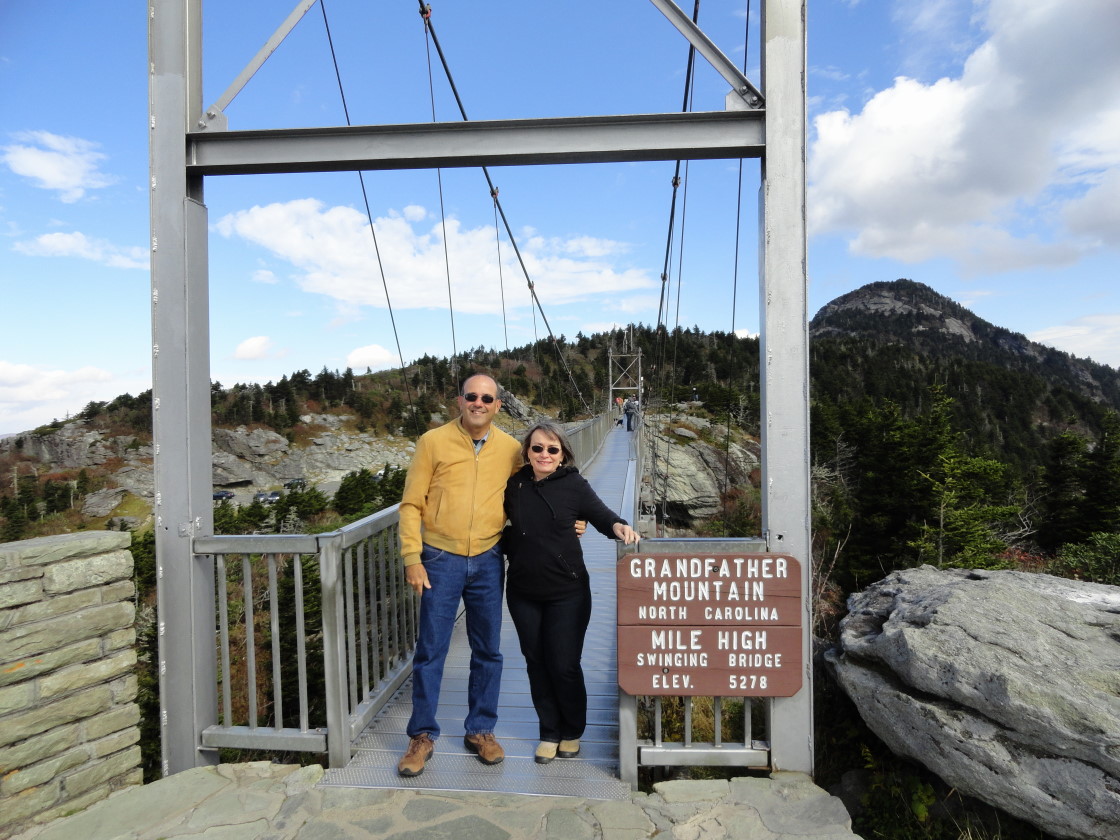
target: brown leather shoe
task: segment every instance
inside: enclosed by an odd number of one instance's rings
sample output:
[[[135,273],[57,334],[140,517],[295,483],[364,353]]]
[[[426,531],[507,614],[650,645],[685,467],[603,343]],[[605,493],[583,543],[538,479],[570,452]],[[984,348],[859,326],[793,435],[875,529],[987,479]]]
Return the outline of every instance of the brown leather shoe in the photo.
[[[467,748],[476,754],[481,762],[488,765],[493,765],[503,762],[505,752],[492,733],[464,735],[464,743]]]
[[[412,777],[420,775],[423,771],[427,761],[432,755],[434,751],[434,743],[428,733],[421,733],[411,739],[408,747],[404,755],[398,764],[398,774],[403,777]]]

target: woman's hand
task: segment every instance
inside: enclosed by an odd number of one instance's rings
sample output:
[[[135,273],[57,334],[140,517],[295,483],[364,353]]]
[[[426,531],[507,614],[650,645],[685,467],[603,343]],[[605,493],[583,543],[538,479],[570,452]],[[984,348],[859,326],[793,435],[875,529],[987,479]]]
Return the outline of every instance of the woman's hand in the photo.
[[[635,530],[630,526],[623,523],[614,523],[613,530],[617,538],[627,545],[639,542],[639,536]]]

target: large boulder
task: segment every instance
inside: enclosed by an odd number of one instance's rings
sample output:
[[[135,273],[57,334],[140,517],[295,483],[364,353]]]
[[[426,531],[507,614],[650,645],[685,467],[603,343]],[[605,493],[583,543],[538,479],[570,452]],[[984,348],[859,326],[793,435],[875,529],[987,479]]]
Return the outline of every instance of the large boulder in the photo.
[[[943,570],[925,566],[895,573],[850,598],[838,645],[824,654],[834,676],[855,703],[867,724],[893,751],[921,763],[957,789],[1023,819],[1056,836],[1099,839],[1120,837],[1120,588],[1020,572]]]

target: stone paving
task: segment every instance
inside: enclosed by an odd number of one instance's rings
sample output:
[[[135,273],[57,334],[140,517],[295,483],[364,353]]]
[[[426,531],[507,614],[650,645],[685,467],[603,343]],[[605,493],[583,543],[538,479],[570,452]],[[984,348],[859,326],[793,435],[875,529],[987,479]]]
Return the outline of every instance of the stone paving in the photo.
[[[629,802],[517,795],[316,787],[324,769],[258,762],[192,769],[148,785],[124,789],[83,811],[25,831],[14,840],[171,840],[178,837],[216,840],[345,840],[380,837],[386,840],[644,840],[655,837],[676,840],[837,840],[855,838],[843,803],[815,785],[807,775],[787,772],[728,780],[662,782],[656,785],[654,794],[634,793]]]

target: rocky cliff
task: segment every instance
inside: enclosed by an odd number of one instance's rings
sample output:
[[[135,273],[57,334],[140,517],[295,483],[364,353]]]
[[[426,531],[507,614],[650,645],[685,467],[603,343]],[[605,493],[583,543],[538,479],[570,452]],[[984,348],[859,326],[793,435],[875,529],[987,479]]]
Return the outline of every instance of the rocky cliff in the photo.
[[[415,448],[413,441],[394,435],[379,436],[351,431],[352,416],[317,414],[299,418],[311,435],[300,435],[301,445],[292,444],[287,438],[267,428],[213,428],[212,433],[213,487],[236,491],[239,501],[248,502],[253,492],[278,488],[289,479],[302,478],[330,493],[347,473],[364,468],[376,470],[388,464],[407,468]],[[685,534],[696,521],[713,516],[720,510],[721,492],[726,486],[747,482],[759,463],[757,442],[723,444],[723,430],[703,418],[690,415],[683,408],[672,414],[652,415],[645,420],[649,437],[644,470],[654,491],[646,497],[652,513],[652,498],[664,499],[670,528]],[[47,470],[104,469],[110,486],[87,496],[82,511],[90,517],[109,516],[128,493],[150,502],[154,494],[152,448],[131,435],[115,436],[77,419],[48,434],[28,434],[0,440],[0,455],[18,446],[23,455],[39,460]],[[515,435],[540,415],[510,396],[499,422]]]
[[[407,438],[350,432],[343,428],[351,418],[333,415],[306,415],[300,420],[311,432],[310,443],[297,447],[276,432],[261,428],[215,428],[212,432],[213,485],[217,488],[270,489],[292,478],[303,478],[313,485],[330,485],[350,472],[363,468],[378,469],[386,464],[408,466],[415,445]],[[0,440],[0,455],[16,451],[41,463],[46,470],[108,469],[107,478],[114,487],[87,498],[87,515],[109,515],[113,498],[119,503],[123,490],[150,501],[154,492],[152,446],[139,443],[134,435],[116,436],[76,419],[49,433],[20,435]]]

